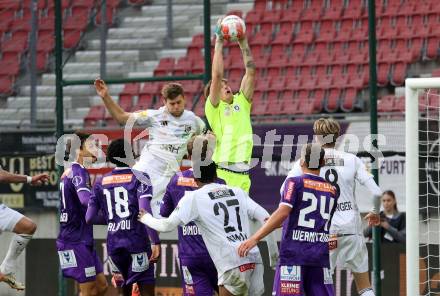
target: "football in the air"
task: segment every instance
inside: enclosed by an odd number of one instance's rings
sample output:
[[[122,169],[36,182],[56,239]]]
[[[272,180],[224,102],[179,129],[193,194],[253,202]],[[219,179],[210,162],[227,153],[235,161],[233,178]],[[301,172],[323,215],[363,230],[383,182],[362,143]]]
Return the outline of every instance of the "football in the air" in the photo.
[[[221,33],[223,37],[224,40],[230,41],[234,42],[244,38],[246,29],[244,21],[239,17],[235,15],[229,15],[222,20],[221,25]]]

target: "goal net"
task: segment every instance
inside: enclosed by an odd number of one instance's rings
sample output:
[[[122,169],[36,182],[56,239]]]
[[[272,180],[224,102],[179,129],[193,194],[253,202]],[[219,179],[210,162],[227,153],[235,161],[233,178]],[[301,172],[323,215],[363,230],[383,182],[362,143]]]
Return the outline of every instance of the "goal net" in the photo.
[[[440,295],[440,166],[440,78],[411,78],[406,80],[405,110],[406,130],[406,186],[407,244],[407,295]]]

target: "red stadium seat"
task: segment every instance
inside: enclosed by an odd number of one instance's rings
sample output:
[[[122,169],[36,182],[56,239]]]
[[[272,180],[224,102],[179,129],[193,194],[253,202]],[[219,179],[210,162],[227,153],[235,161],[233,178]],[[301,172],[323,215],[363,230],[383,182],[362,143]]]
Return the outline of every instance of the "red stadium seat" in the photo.
[[[426,58],[431,59],[436,59],[438,55],[440,45],[439,44],[439,37],[429,37],[427,41],[426,54]]]
[[[345,94],[345,95],[341,104],[341,109],[345,112],[349,112],[353,111],[355,104],[356,100],[357,90],[353,88],[346,89]]]
[[[136,83],[126,83],[123,90],[119,95],[119,101],[125,101],[129,100],[131,101],[133,96],[137,96],[139,94],[140,90],[140,84]]]
[[[333,3],[331,4],[333,5],[325,10],[324,11],[323,16],[320,18],[323,20],[334,20],[336,21],[340,19],[343,11],[342,5],[340,6],[336,5]]]
[[[175,63],[175,59],[173,58],[161,58],[158,65],[155,69],[154,72],[154,76],[163,76],[170,75],[174,69]]]
[[[321,27],[321,28],[320,32],[316,39],[316,42],[331,42],[335,39],[336,35],[336,33],[333,27],[331,26],[327,26],[324,28]]]
[[[378,112],[389,112],[393,111],[395,99],[395,96],[393,95],[386,95],[388,96],[383,96],[378,100],[377,105]]]
[[[191,60],[189,58],[185,57],[181,57],[177,62],[174,68],[174,72],[173,70],[174,75],[185,75],[190,72],[192,64]]]
[[[264,11],[262,17],[263,18],[259,21],[262,23],[278,23],[280,20],[282,16],[282,10],[271,10],[267,11]]]
[[[258,116],[265,115],[267,111],[267,102],[265,101],[258,101],[258,103],[256,102],[255,101],[252,105],[252,110],[251,114],[256,115],[260,115]]]
[[[261,21],[262,17],[262,13],[261,11],[251,10],[246,14],[245,23],[248,24],[254,25],[257,24]]]
[[[36,65],[37,71],[41,73],[46,71],[48,67],[48,53],[46,52],[38,52],[36,58]]]
[[[14,80],[11,76],[7,75],[9,76],[0,76],[0,94],[6,95],[10,95],[13,94],[14,90],[13,89]]]
[[[391,83],[396,86],[401,86],[404,84],[406,76],[407,68],[407,64],[404,62],[399,62],[394,65],[394,67],[393,74],[391,79]]]
[[[336,89],[336,88],[330,90],[326,101],[325,102],[325,110],[328,112],[335,112],[339,109],[340,93],[340,89]]]
[[[355,2],[350,2],[351,5],[349,7],[345,8],[342,18],[345,19],[360,19],[362,14],[363,10],[362,6]]]
[[[52,33],[50,32],[44,31],[38,34],[37,45],[37,51],[39,52],[43,52],[47,53],[51,52],[54,48],[55,44],[55,41]]]
[[[317,21],[321,19],[321,15],[322,11],[321,9],[317,9],[309,8],[304,10],[303,10],[302,14],[301,19],[311,21]],[[317,2],[319,1],[315,1],[315,3]]]
[[[298,7],[294,6],[293,6],[286,10],[285,10],[280,21],[283,22],[294,22],[300,19],[302,9]]]
[[[75,48],[78,44],[81,38],[82,32],[81,30],[64,30],[64,42],[63,47],[66,49],[71,49]]]
[[[389,80],[389,70],[390,66],[389,64],[385,62],[386,63],[380,63],[378,64],[377,77],[377,82],[378,86],[385,86],[388,84]]]
[[[100,121],[104,120],[105,116],[105,107],[100,105],[96,106],[92,106],[89,111],[89,112],[84,119],[84,123],[85,127],[94,127],[98,125]]]

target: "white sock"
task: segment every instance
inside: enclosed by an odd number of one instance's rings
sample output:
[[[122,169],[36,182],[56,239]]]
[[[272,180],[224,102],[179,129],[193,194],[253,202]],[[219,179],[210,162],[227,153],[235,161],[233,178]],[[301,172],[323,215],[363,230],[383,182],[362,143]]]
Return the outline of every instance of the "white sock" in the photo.
[[[374,292],[371,288],[367,288],[365,289],[364,289],[360,291],[359,290],[359,295],[362,296],[375,296]]]
[[[21,234],[15,234],[11,242],[6,256],[0,266],[0,272],[4,274],[9,274],[15,272],[16,265],[16,261],[18,257],[24,250],[31,239],[33,235]]]

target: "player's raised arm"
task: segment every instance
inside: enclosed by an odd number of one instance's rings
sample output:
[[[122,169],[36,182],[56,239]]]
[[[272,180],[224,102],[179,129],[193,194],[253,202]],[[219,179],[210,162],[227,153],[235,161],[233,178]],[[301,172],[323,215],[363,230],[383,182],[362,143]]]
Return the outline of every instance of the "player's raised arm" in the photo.
[[[239,44],[241,49],[243,59],[245,67],[245,74],[243,78],[240,86],[240,90],[244,95],[249,102],[251,102],[254,91],[255,86],[256,68],[255,62],[253,60],[252,54],[246,37],[242,38],[244,39],[239,40]]]
[[[216,39],[213,59],[212,66],[212,79],[210,87],[209,95],[209,99],[211,103],[214,107],[217,107],[220,101],[222,82],[224,73],[224,69],[223,52],[222,54],[224,40],[220,33],[217,33],[220,29],[221,18],[217,24],[216,35]]]
[[[109,93],[108,88],[104,81],[101,79],[96,79],[94,84],[96,89],[97,93],[102,99],[106,108],[114,119],[120,124],[125,124],[130,116],[132,114],[124,111],[112,98]]]

